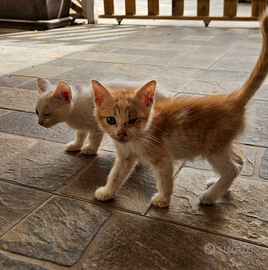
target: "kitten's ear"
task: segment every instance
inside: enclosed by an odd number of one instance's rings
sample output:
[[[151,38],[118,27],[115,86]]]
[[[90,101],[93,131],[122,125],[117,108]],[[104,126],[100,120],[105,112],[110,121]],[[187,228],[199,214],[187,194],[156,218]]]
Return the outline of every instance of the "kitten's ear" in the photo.
[[[156,81],[152,80],[146,84],[141,88],[137,91],[136,96],[139,100],[141,103],[145,104],[146,107],[150,107],[153,103],[154,99],[154,95],[156,87]]]
[[[43,78],[38,78],[37,83],[38,81],[38,85],[40,92],[40,94],[43,92],[47,91],[48,89],[52,87],[52,86],[49,81]]]
[[[100,107],[101,106],[106,102],[112,99],[112,97],[110,91],[107,89],[101,84],[97,81],[96,80],[92,80],[92,86],[94,93],[95,100],[95,104]]]
[[[71,102],[72,96],[71,88],[70,87],[66,82],[60,81],[56,89],[53,94],[53,97],[58,99],[58,100],[63,102],[67,104],[69,104]]]

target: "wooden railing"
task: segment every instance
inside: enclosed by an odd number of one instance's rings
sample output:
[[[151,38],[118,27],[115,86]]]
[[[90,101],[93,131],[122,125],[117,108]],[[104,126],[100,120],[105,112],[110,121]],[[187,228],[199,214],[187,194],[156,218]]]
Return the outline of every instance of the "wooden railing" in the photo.
[[[162,19],[169,20],[167,19],[176,20],[203,20],[207,27],[211,20],[224,20],[247,21],[257,21],[260,14],[265,10],[266,10],[267,0],[251,0],[251,16],[237,16],[237,12],[238,0],[224,0],[223,11],[223,16],[210,16],[210,5],[213,5],[213,1],[207,0],[197,0],[197,16],[184,16],[184,0],[170,0],[172,4],[171,7],[171,16],[164,16],[159,14],[159,0],[148,0],[148,15],[140,15],[136,14],[136,0],[121,0],[125,2],[125,15],[118,15],[114,14],[114,0],[104,0],[104,14],[99,16],[99,18],[114,18],[118,21],[119,25],[124,18],[139,19]]]

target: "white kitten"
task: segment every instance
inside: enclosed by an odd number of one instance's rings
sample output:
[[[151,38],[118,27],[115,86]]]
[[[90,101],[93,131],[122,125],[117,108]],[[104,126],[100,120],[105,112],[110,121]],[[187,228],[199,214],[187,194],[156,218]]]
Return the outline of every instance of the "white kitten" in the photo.
[[[64,122],[72,128],[77,130],[75,140],[66,145],[66,149],[69,151],[76,151],[81,150],[85,154],[94,154],[97,152],[103,137],[103,131],[100,130],[93,114],[94,107],[93,98],[93,93],[91,87],[70,86],[65,82],[61,81],[57,86],[53,86],[48,80],[41,78],[38,79],[39,93],[40,93],[36,107],[36,113],[38,117],[38,123],[44,127],[49,128],[58,123]],[[89,144],[84,147],[84,143],[87,137],[89,138]]]

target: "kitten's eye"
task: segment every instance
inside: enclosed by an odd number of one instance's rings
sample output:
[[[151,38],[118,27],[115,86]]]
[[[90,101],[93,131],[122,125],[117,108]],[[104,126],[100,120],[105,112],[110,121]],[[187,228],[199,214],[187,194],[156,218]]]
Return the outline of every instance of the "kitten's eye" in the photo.
[[[39,113],[36,109],[36,114],[39,115]]]
[[[134,124],[136,122],[137,118],[133,119],[132,118],[129,122],[129,124]]]
[[[108,117],[107,119],[107,123],[110,125],[112,125],[116,124],[116,121],[114,117]]]
[[[45,114],[45,117],[49,117],[51,113],[47,113],[49,114]]]

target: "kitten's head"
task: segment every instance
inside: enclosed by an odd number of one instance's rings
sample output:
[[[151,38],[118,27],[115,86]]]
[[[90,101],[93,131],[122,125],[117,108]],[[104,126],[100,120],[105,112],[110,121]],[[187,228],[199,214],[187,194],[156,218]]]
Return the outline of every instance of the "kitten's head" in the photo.
[[[139,89],[129,88],[110,89],[104,86],[95,80],[92,80],[92,85],[94,93],[95,110],[95,114],[100,124],[102,129],[106,132],[115,140],[123,143],[132,140],[136,135],[141,133],[146,129],[147,125],[150,121],[150,115],[154,100],[154,96],[156,85],[156,81],[151,81]]]
[[[51,127],[56,124],[60,122],[64,121],[64,117],[66,117],[66,113],[70,106],[72,98],[72,94],[70,86],[65,82],[61,81],[56,87],[51,85],[49,81],[45,79],[40,78],[38,79],[39,95],[38,100],[36,106],[36,113],[38,117],[38,123],[43,126],[47,128]]]

